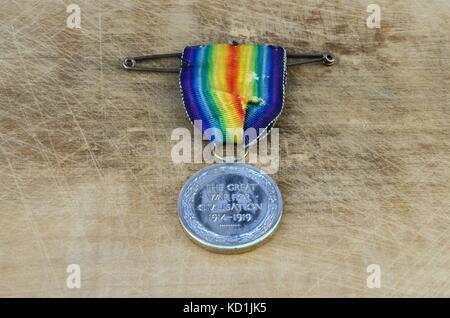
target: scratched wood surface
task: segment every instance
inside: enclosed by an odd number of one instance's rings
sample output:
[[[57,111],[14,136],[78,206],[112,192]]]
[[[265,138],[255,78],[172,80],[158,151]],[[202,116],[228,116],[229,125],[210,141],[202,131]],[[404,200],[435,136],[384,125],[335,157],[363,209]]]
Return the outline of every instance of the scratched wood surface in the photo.
[[[1,1],[0,22],[0,296],[53,297],[108,296],[262,296],[271,297],[288,296],[450,296],[450,93],[450,1],[375,1],[381,6],[381,29],[368,29],[366,7],[372,1],[268,0],[260,1],[218,0],[178,1],[81,0],[73,1]],[[176,127],[190,127],[179,97],[177,75],[128,73],[117,68],[119,57],[149,53],[178,52],[186,45],[228,42],[232,39],[253,43],[271,43],[302,51],[332,50],[339,55],[339,63],[330,69],[314,64],[289,70],[285,111],[279,120],[281,165],[274,177],[282,191],[285,204],[281,226],[271,241],[251,253],[230,256],[213,254],[191,243],[178,224],[176,205],[178,191],[189,176],[206,165],[172,163],[170,134]],[[81,8],[81,29],[71,30],[66,27],[66,6],[75,1]],[[81,265],[81,289],[66,288],[66,266],[73,263]],[[366,285],[368,264],[381,265],[381,289],[369,289]]]

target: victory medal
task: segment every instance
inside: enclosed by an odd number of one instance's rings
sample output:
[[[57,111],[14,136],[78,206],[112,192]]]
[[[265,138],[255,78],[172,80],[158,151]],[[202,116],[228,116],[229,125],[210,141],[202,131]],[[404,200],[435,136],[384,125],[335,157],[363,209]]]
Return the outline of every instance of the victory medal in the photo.
[[[206,135],[210,137],[210,142],[215,146],[231,143],[240,145],[247,149],[269,133],[275,122],[283,110],[287,72],[287,67],[314,62],[322,62],[326,65],[334,64],[335,58],[332,53],[293,53],[287,54],[285,48],[269,45],[247,45],[234,42],[230,44],[205,45],[186,47],[181,54],[164,54],[125,58],[122,63],[124,68],[130,70],[162,72],[179,72],[181,93],[185,110],[191,122]],[[181,225],[189,237],[198,244],[210,250],[225,253],[243,252],[261,244],[274,232],[280,222],[282,211],[282,199],[280,191],[273,179],[262,170],[244,163],[238,163],[239,159],[227,160],[223,163],[213,164],[194,174],[181,189],[178,201],[178,212]],[[165,68],[137,66],[138,61],[157,59],[177,56],[181,61],[180,68]],[[254,129],[254,134],[243,134],[237,137],[229,133],[230,129],[246,131],[250,129]],[[303,59],[295,62],[287,63],[287,57]],[[210,129],[216,129],[221,134],[205,134]]]

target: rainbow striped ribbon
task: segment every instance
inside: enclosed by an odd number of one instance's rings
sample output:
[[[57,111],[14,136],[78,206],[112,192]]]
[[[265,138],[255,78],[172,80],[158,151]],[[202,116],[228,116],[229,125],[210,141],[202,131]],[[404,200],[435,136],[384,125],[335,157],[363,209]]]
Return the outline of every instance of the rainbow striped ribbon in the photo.
[[[267,134],[281,112],[284,104],[284,90],[286,79],[286,52],[284,48],[269,45],[217,44],[215,45],[193,46],[184,48],[182,59],[182,65],[180,73],[180,85],[185,109],[191,121],[197,123],[201,120],[201,128],[203,133],[210,128],[220,129],[223,138],[219,140],[219,136],[212,136],[211,141],[216,143],[221,142],[232,142],[249,144],[266,134]],[[255,128],[257,133],[254,137],[250,135],[230,134],[228,129],[235,129],[235,133],[249,128]]]

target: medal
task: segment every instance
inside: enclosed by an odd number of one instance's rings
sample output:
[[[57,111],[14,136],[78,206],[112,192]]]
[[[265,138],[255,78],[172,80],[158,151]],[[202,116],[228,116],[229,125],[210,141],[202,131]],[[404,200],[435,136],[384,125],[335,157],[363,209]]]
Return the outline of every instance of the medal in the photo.
[[[121,65],[128,70],[163,72],[179,72],[180,89],[185,110],[191,122],[206,135],[214,146],[226,144],[237,144],[247,149],[269,133],[283,109],[287,71],[288,66],[317,62],[322,62],[326,65],[332,65],[336,59],[332,53],[286,53],[285,48],[269,45],[250,45],[233,43],[186,47],[181,54],[161,54],[125,58]],[[263,171],[247,164],[237,162],[237,158],[223,158],[216,156],[226,162],[211,165],[194,174],[181,189],[178,201],[178,212],[181,225],[189,237],[198,244],[210,250],[225,253],[243,252],[261,244],[274,232],[280,222],[282,211],[282,199],[280,191],[273,179]],[[138,62],[172,57],[179,58],[181,63],[180,68],[169,68],[138,66]],[[303,59],[295,62],[287,63],[287,57]],[[253,130],[253,134],[247,134],[247,130]],[[211,130],[218,132],[210,134]]]
[[[209,166],[194,174],[185,184],[180,193],[178,201],[178,210],[181,223],[188,236],[195,242],[210,250],[227,253],[243,252],[258,245],[271,235],[279,223],[282,212],[282,198],[278,187],[271,177],[261,170],[249,165],[241,163],[222,163]]]

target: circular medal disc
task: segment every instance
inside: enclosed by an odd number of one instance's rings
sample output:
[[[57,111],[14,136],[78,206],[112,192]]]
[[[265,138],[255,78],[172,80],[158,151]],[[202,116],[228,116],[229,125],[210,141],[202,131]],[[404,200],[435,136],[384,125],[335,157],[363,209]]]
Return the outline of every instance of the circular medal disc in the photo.
[[[250,165],[239,163],[224,163],[209,166],[194,174],[186,183],[181,190],[178,201],[178,209],[180,221],[184,229],[193,241],[210,250],[225,253],[233,253],[244,252],[260,244],[274,232],[280,220],[282,213],[282,198],[278,187],[272,178],[263,171]]]

